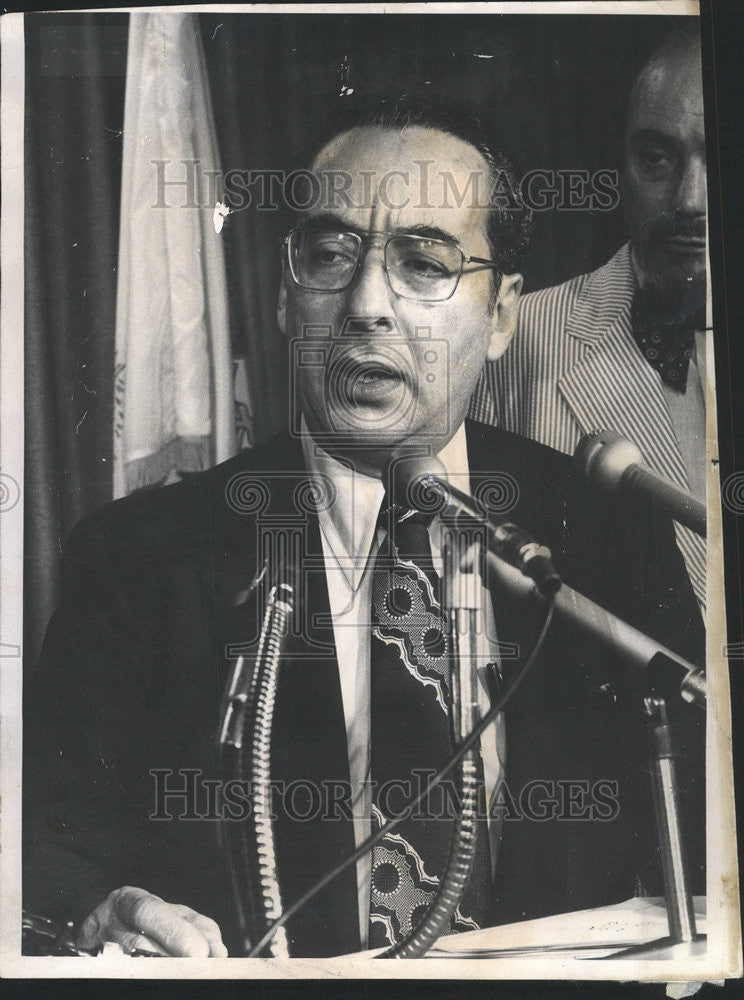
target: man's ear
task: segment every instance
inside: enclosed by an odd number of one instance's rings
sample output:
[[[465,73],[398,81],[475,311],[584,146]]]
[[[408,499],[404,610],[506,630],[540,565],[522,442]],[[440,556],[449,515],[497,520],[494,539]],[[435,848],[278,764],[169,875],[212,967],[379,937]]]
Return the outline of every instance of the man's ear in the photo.
[[[282,334],[286,336],[286,317],[287,293],[285,279],[286,272],[283,268],[279,289],[277,308],[277,323]]]
[[[516,273],[502,277],[497,300],[493,314],[492,331],[487,350],[487,361],[495,361],[505,352],[515,332],[517,321],[518,303],[523,283],[523,278],[521,274]]]

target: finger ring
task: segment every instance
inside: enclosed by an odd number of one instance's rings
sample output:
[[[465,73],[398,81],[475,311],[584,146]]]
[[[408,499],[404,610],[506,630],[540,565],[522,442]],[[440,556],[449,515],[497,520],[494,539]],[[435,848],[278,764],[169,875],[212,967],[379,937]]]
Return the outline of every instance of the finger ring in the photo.
[[[129,950],[128,954],[133,955],[139,948],[140,940],[144,936],[140,933],[138,933],[135,938]]]

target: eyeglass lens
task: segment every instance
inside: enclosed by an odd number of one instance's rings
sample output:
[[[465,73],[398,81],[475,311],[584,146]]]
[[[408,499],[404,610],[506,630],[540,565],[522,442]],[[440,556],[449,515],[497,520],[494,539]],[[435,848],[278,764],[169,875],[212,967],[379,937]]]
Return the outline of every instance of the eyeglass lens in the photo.
[[[421,237],[404,235],[389,238],[385,244],[385,265],[392,288],[398,294],[430,301],[449,298],[456,286],[462,269],[463,258],[460,250],[454,245]],[[318,290],[340,290],[348,286],[354,277],[363,247],[363,240],[355,234],[327,230],[300,230],[292,232],[289,242],[289,252],[294,277],[302,287]]]

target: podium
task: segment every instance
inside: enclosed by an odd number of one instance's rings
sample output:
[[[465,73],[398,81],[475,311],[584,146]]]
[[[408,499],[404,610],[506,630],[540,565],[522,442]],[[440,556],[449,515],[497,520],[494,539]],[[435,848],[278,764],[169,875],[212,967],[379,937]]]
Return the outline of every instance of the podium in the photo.
[[[434,947],[427,953],[426,958],[447,959],[549,958],[597,960],[611,957],[615,960],[624,958],[623,950],[645,945],[664,937],[669,931],[664,897],[640,897],[613,905],[551,916],[439,938]],[[693,902],[696,922],[700,931],[705,933],[706,897],[695,897]],[[657,956],[647,955],[645,959],[656,957],[660,960],[674,958],[674,954],[661,952]],[[703,939],[699,958],[705,958],[705,939]],[[638,961],[638,952],[626,956]]]

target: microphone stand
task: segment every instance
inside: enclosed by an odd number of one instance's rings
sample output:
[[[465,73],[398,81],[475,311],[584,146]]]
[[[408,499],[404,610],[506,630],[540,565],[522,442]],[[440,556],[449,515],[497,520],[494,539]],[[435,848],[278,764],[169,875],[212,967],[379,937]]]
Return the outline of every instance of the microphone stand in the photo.
[[[705,955],[707,937],[697,932],[678,800],[675,762],[679,756],[668,721],[666,699],[661,694],[655,693],[644,698],[642,708],[647,721],[652,791],[661,856],[669,935],[655,941],[616,952],[609,958],[642,957],[661,959],[693,958]],[[555,614],[579,629],[645,675],[650,689],[677,692],[685,700],[703,709],[707,698],[704,672],[564,584],[554,598]],[[487,555],[490,580],[518,595],[541,603],[545,600],[524,576],[489,551]]]
[[[650,756],[650,770],[658,834],[661,852],[669,935],[646,944],[625,949],[610,957],[617,958],[645,957],[655,959],[677,959],[701,957],[705,955],[708,937],[697,932],[678,802],[675,761],[679,757],[668,722],[666,700],[658,695],[644,698],[643,709],[648,725]]]

